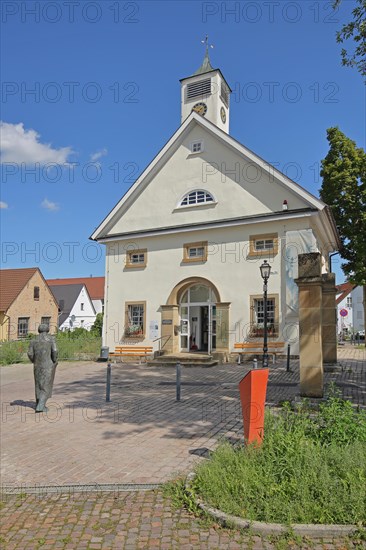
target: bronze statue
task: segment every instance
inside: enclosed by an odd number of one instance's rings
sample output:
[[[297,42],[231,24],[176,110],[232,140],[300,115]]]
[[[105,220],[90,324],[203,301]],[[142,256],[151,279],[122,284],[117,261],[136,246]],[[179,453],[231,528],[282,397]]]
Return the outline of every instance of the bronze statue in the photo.
[[[48,334],[50,328],[45,324],[40,324],[38,328],[39,335],[31,340],[28,351],[28,357],[33,362],[34,366],[35,392],[36,400],[36,413],[48,411],[45,406],[47,399],[51,397],[56,367],[57,367],[57,347],[54,338]]]

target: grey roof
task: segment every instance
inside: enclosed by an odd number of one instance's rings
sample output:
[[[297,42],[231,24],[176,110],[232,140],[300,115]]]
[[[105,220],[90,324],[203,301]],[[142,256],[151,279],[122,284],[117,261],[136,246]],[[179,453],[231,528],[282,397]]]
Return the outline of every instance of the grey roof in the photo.
[[[58,303],[61,313],[59,317],[59,325],[60,327],[69,315],[82,289],[86,285],[80,284],[68,284],[64,285],[48,285],[51,290]]]
[[[210,62],[208,45],[206,45],[206,50],[203,62],[202,64],[199,68],[192,76],[196,76],[197,75],[206,73],[214,70]]]

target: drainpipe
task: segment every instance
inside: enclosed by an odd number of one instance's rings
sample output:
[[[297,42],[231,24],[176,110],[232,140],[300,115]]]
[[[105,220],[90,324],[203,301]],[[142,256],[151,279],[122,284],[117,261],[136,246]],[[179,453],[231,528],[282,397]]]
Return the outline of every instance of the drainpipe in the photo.
[[[332,257],[336,255],[337,255],[341,254],[339,252],[335,252],[331,254],[329,254],[329,271],[331,274],[332,270]]]

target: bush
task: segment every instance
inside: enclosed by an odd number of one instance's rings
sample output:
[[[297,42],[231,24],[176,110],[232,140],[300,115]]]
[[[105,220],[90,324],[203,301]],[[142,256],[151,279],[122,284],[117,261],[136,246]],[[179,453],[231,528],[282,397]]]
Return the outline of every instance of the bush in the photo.
[[[354,409],[351,404],[336,397],[332,397],[322,404],[318,413],[310,412],[304,406],[295,412],[287,405],[279,414],[266,411],[264,442],[261,447],[251,446],[234,448],[225,442],[213,453],[211,461],[199,465],[192,489],[212,506],[231,514],[254,520],[284,523],[318,523],[341,524],[366,522],[366,413]]]
[[[8,365],[22,362],[24,355],[27,351],[29,344],[28,340],[22,341],[4,342],[0,344],[0,365]]]

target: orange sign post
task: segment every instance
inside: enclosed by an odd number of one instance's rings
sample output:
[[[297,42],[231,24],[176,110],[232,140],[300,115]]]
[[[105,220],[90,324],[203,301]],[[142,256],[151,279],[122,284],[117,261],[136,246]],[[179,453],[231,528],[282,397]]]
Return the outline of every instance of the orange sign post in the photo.
[[[256,369],[248,372],[240,382],[239,387],[242,410],[244,430],[244,438],[246,443],[256,442],[259,446],[262,442],[264,431],[264,418],[266,395],[269,371],[269,369]]]

